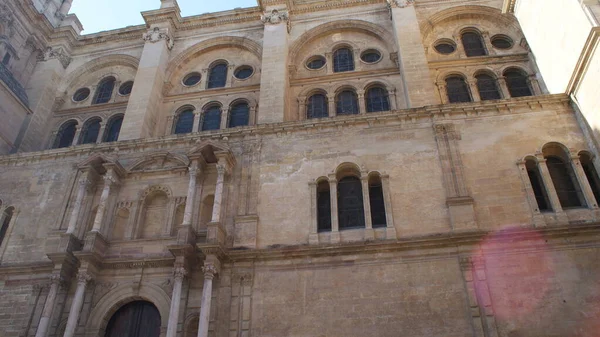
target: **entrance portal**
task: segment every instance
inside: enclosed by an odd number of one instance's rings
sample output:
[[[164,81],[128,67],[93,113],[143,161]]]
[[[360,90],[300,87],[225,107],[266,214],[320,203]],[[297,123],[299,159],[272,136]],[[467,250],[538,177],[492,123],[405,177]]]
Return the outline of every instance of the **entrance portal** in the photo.
[[[111,318],[107,327],[105,337],[159,337],[161,320],[158,309],[151,303],[146,301],[135,301],[122,306]]]

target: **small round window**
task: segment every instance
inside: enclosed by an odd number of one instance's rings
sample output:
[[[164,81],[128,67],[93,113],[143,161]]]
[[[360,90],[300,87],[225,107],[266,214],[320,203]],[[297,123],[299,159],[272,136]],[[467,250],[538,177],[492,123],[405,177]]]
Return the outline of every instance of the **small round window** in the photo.
[[[310,58],[306,64],[307,68],[313,70],[317,70],[322,68],[325,66],[326,62],[325,58],[322,56],[316,56],[311,58]]]
[[[79,102],[83,101],[89,97],[90,93],[90,89],[86,88],[80,88],[82,89],[78,89],[73,96],[73,101],[78,102]]]
[[[456,49],[456,45],[452,42],[447,40],[443,40],[436,43],[434,47],[437,52],[441,54],[447,55],[453,53]]]
[[[513,46],[513,42],[512,41],[508,36],[502,35],[496,35],[492,37],[491,42],[494,47],[500,49],[509,49]]]
[[[199,73],[195,72],[189,74],[184,77],[183,82],[184,85],[190,87],[188,86],[193,86],[199,83],[201,79],[201,75]]]
[[[372,49],[366,51],[361,54],[361,60],[366,63],[375,63],[381,60],[381,54],[379,51]]]
[[[250,66],[240,66],[235,70],[234,75],[237,79],[243,80],[248,78],[252,76],[254,72],[254,69]]]
[[[133,86],[133,81],[128,81],[124,83],[119,87],[119,94],[123,96],[127,96],[131,94]]]

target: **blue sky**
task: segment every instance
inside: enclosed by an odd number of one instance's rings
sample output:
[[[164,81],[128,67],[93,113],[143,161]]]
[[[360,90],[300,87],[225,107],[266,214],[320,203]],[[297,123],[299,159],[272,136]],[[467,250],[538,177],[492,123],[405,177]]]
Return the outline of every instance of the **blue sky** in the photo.
[[[125,27],[131,25],[143,24],[143,20],[140,12],[148,10],[157,9],[160,7],[160,0],[104,0],[100,1],[84,0],[73,0],[71,12],[77,14],[84,27],[83,34],[89,34],[101,31]],[[257,5],[257,0],[177,0],[182,11],[182,16],[188,16],[211,12],[227,10],[239,7],[252,7]]]

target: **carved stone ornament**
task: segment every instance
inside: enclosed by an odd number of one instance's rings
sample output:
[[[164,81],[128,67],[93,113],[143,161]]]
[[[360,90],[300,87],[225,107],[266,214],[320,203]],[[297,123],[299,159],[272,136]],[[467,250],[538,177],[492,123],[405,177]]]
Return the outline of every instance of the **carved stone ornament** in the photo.
[[[174,269],[173,274],[173,278],[180,281],[183,280],[188,273],[184,267],[178,267]]]
[[[79,274],[78,272],[77,279],[78,283],[81,283],[86,284],[91,281],[92,281],[92,275],[86,272],[80,272]]]
[[[146,33],[142,36],[143,40],[147,42],[154,43],[164,40],[167,44],[168,49],[170,50],[174,47],[174,43],[173,39],[166,29],[162,30],[160,28],[156,27]]]
[[[202,272],[204,273],[204,277],[212,279],[218,272],[218,271],[215,265],[210,264],[202,267]]]
[[[288,13],[285,11],[279,12],[278,10],[274,9],[269,13],[264,13],[261,17],[261,21],[265,24],[278,24],[283,22],[287,22],[289,19]]]
[[[13,11],[6,4],[2,3],[1,5],[0,3],[0,23],[3,23],[8,29],[9,36],[11,37],[13,36],[15,32]]]
[[[404,8],[410,6],[411,6],[414,4],[414,0],[387,0],[388,3],[390,7],[395,8]]]
[[[62,47],[52,48],[53,47],[48,47],[44,52],[39,54],[38,59],[38,61],[47,61],[53,59],[58,59],[61,63],[64,68],[67,68],[68,66],[71,62],[71,58],[65,51]]]

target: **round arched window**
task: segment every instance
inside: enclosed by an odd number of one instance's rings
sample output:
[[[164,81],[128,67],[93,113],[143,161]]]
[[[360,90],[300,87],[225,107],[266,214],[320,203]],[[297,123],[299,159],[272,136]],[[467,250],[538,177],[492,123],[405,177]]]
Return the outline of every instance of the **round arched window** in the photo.
[[[492,37],[491,42],[494,47],[500,49],[510,49],[513,45],[512,38],[511,40],[508,36],[502,35],[496,35]]]
[[[133,86],[133,81],[128,81],[124,83],[119,87],[119,91],[118,91],[121,96],[127,96],[131,94]]]
[[[378,51],[374,49],[371,49],[367,50],[361,54],[361,60],[366,63],[375,63],[381,60],[381,53]]]
[[[90,93],[90,89],[86,88],[79,88],[75,93],[72,98],[74,102],[80,102],[85,100],[89,97]]]
[[[196,72],[194,72],[185,76],[183,80],[183,84],[186,86],[190,87],[195,85],[199,83],[201,79],[201,74]]]
[[[320,69],[324,67],[326,63],[326,59],[322,56],[313,56],[307,61],[306,66],[306,67],[311,70],[316,70]]]
[[[437,52],[441,54],[447,55],[452,53],[456,50],[456,46],[452,41],[448,40],[443,40],[436,42],[436,43],[434,47]]]
[[[234,73],[234,76],[238,79],[242,80],[247,79],[253,75],[254,71],[254,69],[250,66],[244,65],[246,66],[241,66],[236,69]]]

